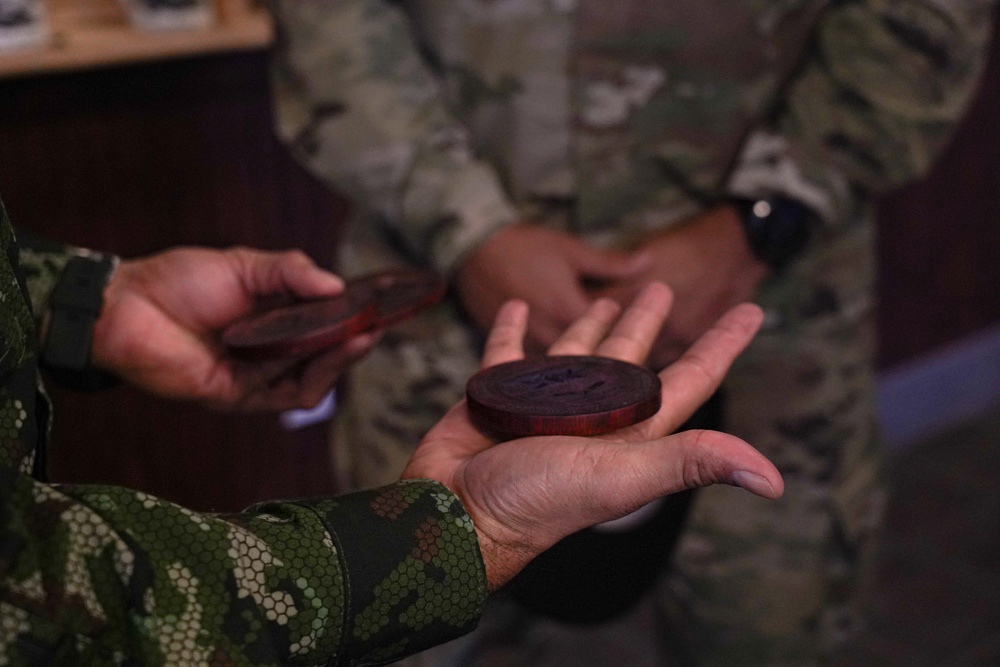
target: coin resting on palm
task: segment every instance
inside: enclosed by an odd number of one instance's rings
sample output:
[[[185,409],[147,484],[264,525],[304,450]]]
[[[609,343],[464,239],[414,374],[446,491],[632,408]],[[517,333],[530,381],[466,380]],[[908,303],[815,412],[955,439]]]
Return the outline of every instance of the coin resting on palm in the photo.
[[[227,328],[222,334],[222,342],[235,357],[256,360],[300,357],[342,344],[354,336],[369,330],[388,327],[410,317],[441,300],[446,292],[446,282],[433,271],[396,269],[365,275],[348,281],[343,292],[334,298],[287,304],[257,312]]]
[[[482,370],[470,379],[466,387],[467,406],[473,423],[482,431],[503,437],[521,437],[533,435],[594,435],[609,432],[647,419],[659,410],[661,385],[658,375],[643,367],[611,358],[592,356],[551,356],[535,359],[527,359],[501,364]]]

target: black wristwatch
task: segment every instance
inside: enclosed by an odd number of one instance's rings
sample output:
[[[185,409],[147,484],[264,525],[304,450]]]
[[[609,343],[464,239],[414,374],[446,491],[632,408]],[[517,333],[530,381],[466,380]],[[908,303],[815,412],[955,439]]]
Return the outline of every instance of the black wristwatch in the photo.
[[[778,195],[772,195],[758,199],[746,198],[736,198],[729,200],[739,211],[749,244],[756,257],[776,270],[780,270],[804,249],[810,238],[813,225],[817,223],[818,217],[812,209],[793,199]]]
[[[94,327],[103,307],[103,291],[118,261],[116,257],[95,253],[87,253],[70,259],[60,275],[50,297],[46,331],[40,354],[40,364],[58,384],[77,390],[98,390],[118,383],[115,377],[90,367],[90,356]]]

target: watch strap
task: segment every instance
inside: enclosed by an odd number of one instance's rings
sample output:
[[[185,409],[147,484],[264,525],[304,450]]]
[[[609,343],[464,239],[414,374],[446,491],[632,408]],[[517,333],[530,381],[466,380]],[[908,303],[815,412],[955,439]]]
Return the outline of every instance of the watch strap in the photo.
[[[62,271],[50,297],[46,332],[40,355],[40,363],[57,383],[74,389],[93,390],[103,388],[117,382],[112,376],[89,367],[94,327],[103,307],[103,291],[117,263],[117,257],[97,254],[89,254],[71,258]]]

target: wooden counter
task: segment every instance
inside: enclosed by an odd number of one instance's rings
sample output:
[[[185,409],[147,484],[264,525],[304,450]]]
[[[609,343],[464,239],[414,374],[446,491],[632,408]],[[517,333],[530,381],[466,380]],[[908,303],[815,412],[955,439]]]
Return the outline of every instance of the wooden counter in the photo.
[[[17,50],[0,51],[0,79],[46,73],[84,70],[96,67],[162,60],[195,55],[266,48],[272,40],[272,24],[266,12],[251,0],[215,0],[216,22],[207,28],[150,31],[137,29],[131,25],[122,4],[117,0],[47,0],[46,5],[50,34],[47,44]]]

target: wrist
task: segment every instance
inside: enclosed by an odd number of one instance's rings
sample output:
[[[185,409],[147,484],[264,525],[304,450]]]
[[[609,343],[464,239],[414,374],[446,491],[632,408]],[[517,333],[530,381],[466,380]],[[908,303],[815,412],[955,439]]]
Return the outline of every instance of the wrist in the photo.
[[[469,516],[476,538],[483,563],[488,593],[492,594],[501,588],[523,569],[541,550],[533,549],[528,539],[518,539],[517,533],[487,513],[476,511],[477,505],[466,493],[461,492],[461,485],[441,483],[454,493]],[[404,472],[402,478],[406,480],[408,473]]]
[[[515,577],[540,551],[533,552],[529,546],[506,543],[502,543],[495,539],[474,522],[475,530],[484,566],[488,593],[493,594]]]
[[[724,214],[718,218],[724,221],[725,228],[724,232],[719,232],[720,237],[723,233],[726,239],[730,239],[730,247],[737,244],[740,249],[739,255],[747,262],[759,265],[769,270],[770,266],[760,258],[752,245],[746,230],[743,211],[736,202],[726,202],[720,208]]]
[[[527,224],[522,221],[517,221],[494,229],[466,251],[453,267],[453,272],[456,276],[485,257],[491,255],[495,249],[499,249],[499,253],[503,253],[506,246],[510,239],[516,238],[520,231]]]

